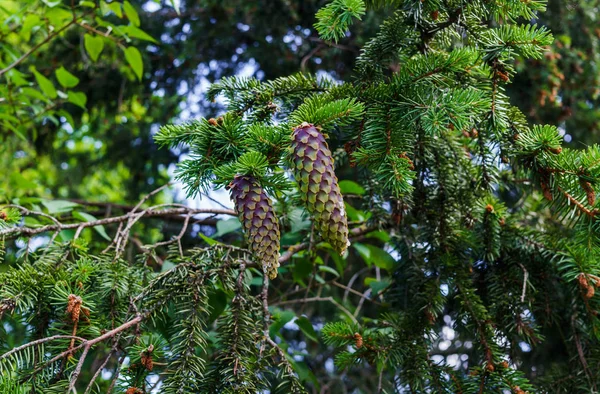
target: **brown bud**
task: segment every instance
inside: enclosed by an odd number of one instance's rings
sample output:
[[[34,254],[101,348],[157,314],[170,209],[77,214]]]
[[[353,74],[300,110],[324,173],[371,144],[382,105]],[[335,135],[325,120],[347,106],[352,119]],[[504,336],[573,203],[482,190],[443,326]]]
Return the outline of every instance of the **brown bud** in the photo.
[[[486,366],[486,370],[491,373],[495,371],[495,367],[494,367],[493,363],[489,362]]]
[[[526,392],[522,390],[519,386],[515,386],[512,388],[515,394],[526,394]]]
[[[357,332],[354,334],[355,346],[358,350],[359,349],[363,346],[363,337]]]
[[[488,213],[490,213],[494,212],[494,208],[491,204],[487,204],[485,208]]]
[[[496,77],[501,80],[505,82],[508,82],[509,80],[509,75],[503,71],[497,70],[495,74]]]
[[[554,154],[560,154],[562,151],[562,147],[558,146],[560,147],[548,147],[547,150]]]
[[[595,292],[595,287],[593,286],[588,286],[587,291],[585,295],[586,300],[587,299],[591,299],[594,296]]]
[[[543,178],[540,182],[540,186],[542,190],[544,196],[547,200],[552,201],[553,199],[552,193],[549,186],[548,185]]]
[[[504,219],[503,217],[499,219],[499,225],[501,226],[505,226],[506,222],[505,224],[505,217]]]
[[[579,286],[583,289],[587,289],[587,288],[589,285],[586,277],[585,274],[582,273],[578,275],[578,280]]]
[[[439,18],[439,10],[435,10],[431,12],[431,19],[435,21],[436,20]]]
[[[404,159],[408,162],[410,171],[415,169],[413,161],[409,158],[406,152],[402,152],[402,153],[398,155],[398,157]]]
[[[7,219],[7,215],[6,212],[2,211],[0,211],[0,220],[5,220]]]
[[[505,369],[509,368],[509,365],[507,361],[503,361],[500,365],[503,369]]]
[[[125,394],[143,394],[143,391],[136,387],[131,387],[126,390]]]
[[[71,321],[74,322],[78,321],[80,316],[81,310],[82,301],[81,297],[77,296],[73,294],[68,295],[68,300],[66,312],[71,317]]]
[[[430,324],[432,324],[434,323],[436,319],[434,314],[431,311],[427,310],[426,309],[425,314],[427,319]]]
[[[473,138],[477,138],[478,136],[478,130],[474,128],[472,128],[471,131],[471,135]]]
[[[152,371],[153,367],[153,362],[152,353],[154,349],[154,347],[151,343],[150,346],[145,350],[141,353],[141,363],[148,371]]]
[[[595,203],[595,192],[591,184],[588,182],[580,178],[579,181],[582,188],[585,191],[589,205],[593,206]]]
[[[213,118],[210,118],[208,121],[209,124],[213,126],[217,126],[218,125],[217,121]]]

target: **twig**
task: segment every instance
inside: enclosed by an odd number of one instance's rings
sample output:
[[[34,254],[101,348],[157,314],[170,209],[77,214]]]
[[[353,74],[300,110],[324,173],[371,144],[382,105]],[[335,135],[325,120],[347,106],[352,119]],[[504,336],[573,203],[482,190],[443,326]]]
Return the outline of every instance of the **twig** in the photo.
[[[63,27],[50,34],[42,41],[33,47],[19,58],[15,61],[0,71],[0,76],[4,74],[20,64],[26,59],[33,53],[64,31],[76,24],[77,20],[73,19]]]
[[[0,356],[0,361],[8,357],[12,354],[16,353],[28,347],[33,346],[54,340],[61,339],[73,339],[78,340],[84,342],[87,340],[81,337],[70,335],[56,335],[44,338],[32,341],[18,347],[14,348]]]
[[[261,293],[262,302],[263,310],[263,335],[265,339],[270,338],[269,331],[270,319],[270,315],[268,307],[268,296],[269,280],[268,275],[264,274],[263,277],[263,287]],[[263,355],[262,354],[264,349],[264,341],[261,345],[259,354]]]
[[[596,209],[590,210],[587,208],[579,201],[574,197],[560,187],[556,188],[571,202],[581,211],[587,215],[593,218],[600,212]]]
[[[522,289],[521,300],[520,298],[521,303],[523,303],[525,299],[526,294],[526,290],[528,278],[528,272],[524,265],[522,263],[518,262],[518,264],[521,268],[523,270],[524,274]]]
[[[352,293],[361,297],[361,299],[364,299],[373,303],[377,305],[381,305],[381,303],[371,298],[367,297],[367,293],[362,293],[356,290],[336,281],[333,281],[332,284],[336,286],[345,290],[345,294],[349,293],[348,292]]]
[[[358,322],[354,316],[344,307],[333,298],[334,297],[328,296],[330,297],[315,297],[298,299],[282,301],[278,302],[273,305],[281,305],[299,303],[315,302],[324,301],[333,303],[335,305],[342,311],[356,324],[358,324]]]
[[[97,220],[88,222],[80,223],[60,224],[48,225],[36,228],[24,227],[16,227],[0,231],[0,236],[11,235],[16,234],[24,236],[30,236],[50,231],[60,231],[68,229],[75,229],[81,226],[84,228],[102,225],[126,222],[135,214],[129,213],[125,215]],[[143,217],[158,217],[179,214],[189,214],[193,215],[206,213],[211,214],[218,214],[236,216],[234,210],[216,209],[203,209],[181,208],[174,208],[161,210],[149,209],[145,211]]]

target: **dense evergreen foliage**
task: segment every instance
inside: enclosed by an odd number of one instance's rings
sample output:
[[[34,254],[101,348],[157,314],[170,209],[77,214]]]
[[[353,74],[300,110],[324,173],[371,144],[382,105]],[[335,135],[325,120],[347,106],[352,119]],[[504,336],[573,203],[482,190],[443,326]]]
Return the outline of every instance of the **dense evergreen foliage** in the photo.
[[[93,62],[98,48],[125,51],[110,58],[131,81],[144,78],[141,51],[125,44],[131,39],[156,41],[141,29],[138,13],[130,3],[83,2],[78,6],[44,0],[37,6],[3,25],[2,71],[8,105],[0,103],[6,134],[6,203],[0,211],[2,269],[0,273],[0,393],[48,392],[203,393],[232,392],[426,392],[453,393],[596,392],[600,365],[596,289],[600,284],[598,211],[595,192],[600,176],[600,147],[590,144],[584,151],[562,145],[566,129],[575,137],[582,118],[566,124],[531,124],[520,108],[524,74],[535,75],[535,67],[550,67],[549,86],[528,80],[542,94],[526,104],[529,118],[563,123],[572,113],[558,118],[546,114],[546,103],[570,108],[587,99],[579,113],[595,125],[595,99],[590,73],[581,71],[581,81],[564,82],[557,59],[575,56],[565,33],[555,40],[547,27],[533,23],[546,10],[544,1],[388,1],[332,0],[315,13],[319,44],[342,48],[364,42],[345,83],[321,74],[272,72],[272,79],[228,76],[209,86],[207,98],[226,105],[221,114],[163,126],[153,136],[167,165],[184,146],[190,153],[177,165],[176,176],[190,195],[210,197],[210,189],[229,188],[233,209],[196,208],[172,202],[166,188],[126,183],[120,204],[96,202],[94,187],[87,191],[90,202],[47,199],[46,190],[27,192],[31,180],[11,158],[44,154],[36,132],[52,122],[59,141],[71,132],[85,134],[108,115],[132,116],[119,124],[124,130],[158,108],[145,108],[131,96],[130,111],[99,104],[85,109],[90,92],[73,90],[82,80],[59,66],[50,79],[35,68],[21,69],[29,54],[56,37],[69,38],[67,33],[46,26],[47,41],[26,48],[28,23],[43,29],[41,21],[85,29],[81,42]],[[367,40],[353,37],[359,19],[379,25],[378,31]],[[168,9],[169,19],[196,15],[187,3],[181,10]],[[63,106],[69,103],[86,110],[78,121]],[[157,152],[146,131],[138,149]],[[174,84],[162,104],[179,105]],[[270,20],[281,38],[289,30],[278,20]],[[58,197],[83,197],[67,188],[58,190]],[[20,120],[26,115],[43,126],[32,129]],[[117,183],[136,165],[117,168]],[[98,129],[109,145],[117,143],[105,128]],[[157,88],[163,69],[147,77]],[[595,39],[572,42],[595,48]],[[317,53],[303,55],[301,69]],[[108,182],[98,190],[109,192],[116,184]],[[16,106],[11,95],[18,93],[23,106]]]

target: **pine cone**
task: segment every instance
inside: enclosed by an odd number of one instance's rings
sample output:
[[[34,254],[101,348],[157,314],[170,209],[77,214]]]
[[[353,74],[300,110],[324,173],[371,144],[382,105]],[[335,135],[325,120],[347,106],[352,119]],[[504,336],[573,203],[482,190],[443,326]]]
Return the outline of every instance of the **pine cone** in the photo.
[[[270,279],[274,279],[277,275],[277,269],[279,265],[280,233],[278,220],[274,212],[271,201],[267,196],[262,188],[254,178],[250,176],[237,175],[229,185],[231,197],[235,205],[235,209],[244,228],[245,234],[250,246],[250,249],[261,262],[263,267],[263,271],[268,275]]]
[[[324,240],[330,243],[336,251],[342,254],[350,244],[348,240],[348,227],[344,203],[334,170],[333,158],[323,135],[312,124],[304,123],[295,129],[292,135],[292,156],[295,176],[300,187],[302,198],[309,212],[313,215],[316,228]]]

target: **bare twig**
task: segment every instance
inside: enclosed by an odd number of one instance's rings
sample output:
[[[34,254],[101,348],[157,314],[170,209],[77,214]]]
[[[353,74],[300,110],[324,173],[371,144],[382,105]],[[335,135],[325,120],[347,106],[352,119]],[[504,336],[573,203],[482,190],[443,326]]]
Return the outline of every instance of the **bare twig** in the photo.
[[[30,50],[25,53],[19,58],[5,68],[0,70],[0,76],[4,74],[20,64],[41,47],[53,39],[72,26],[76,24],[77,20],[73,19],[68,23],[64,26],[54,32],[50,34],[43,40],[39,43],[31,48]]]
[[[334,298],[330,296],[328,297],[315,297],[298,299],[282,301],[278,302],[273,305],[277,305],[294,304],[299,303],[301,304],[309,302],[317,302],[321,301],[330,302],[336,306],[345,314],[356,324],[358,324],[358,322],[354,316],[343,306],[334,299]]]
[[[73,339],[78,340],[84,342],[87,340],[81,337],[69,335],[55,335],[48,337],[32,341],[18,347],[14,348],[0,356],[0,360],[7,358],[11,355],[20,351],[28,347],[37,345],[43,343],[59,339]]]
[[[523,264],[519,262],[518,265],[520,266],[524,273],[521,298],[520,300],[522,304],[525,300],[526,292],[528,278],[528,274],[529,275],[527,270]]]
[[[81,226],[84,228],[110,224],[126,222],[132,218],[136,214],[129,213],[125,215],[81,223],[59,224],[48,225],[36,228],[24,227],[14,227],[0,231],[0,236],[10,236],[14,235],[25,236],[30,236],[52,231],[60,231],[68,229],[75,229]],[[144,212],[143,217],[157,217],[168,216],[178,214],[188,214],[192,215],[208,213],[209,214],[218,214],[235,216],[234,210],[214,209],[195,209],[184,207],[182,208],[160,209],[149,209]],[[28,210],[27,213],[34,213]]]

